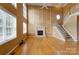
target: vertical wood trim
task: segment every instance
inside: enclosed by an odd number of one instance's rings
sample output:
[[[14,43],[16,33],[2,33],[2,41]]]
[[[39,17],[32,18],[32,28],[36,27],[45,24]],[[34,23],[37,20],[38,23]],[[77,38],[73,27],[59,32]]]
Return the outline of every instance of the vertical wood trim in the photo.
[[[27,22],[26,20],[27,24],[27,36],[28,34],[29,30],[28,32],[29,28],[28,22],[29,24],[28,20],[29,22],[28,17],[28,4],[26,5],[27,7]]]
[[[22,34],[23,36],[23,8],[22,3],[18,3],[17,6],[17,37],[21,37]]]

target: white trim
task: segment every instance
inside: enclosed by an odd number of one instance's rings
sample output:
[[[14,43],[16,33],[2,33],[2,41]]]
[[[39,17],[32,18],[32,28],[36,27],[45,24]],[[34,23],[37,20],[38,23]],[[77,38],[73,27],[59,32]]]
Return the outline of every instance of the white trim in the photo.
[[[10,50],[6,55],[8,55],[20,45],[18,44],[14,47],[12,47],[14,48]]]
[[[56,29],[58,33],[61,37],[62,38],[59,38],[55,36],[54,36],[54,32],[53,31],[53,36],[61,40],[64,42],[65,42],[65,39],[61,33],[55,25],[53,28],[54,31],[54,27]]]
[[[65,30],[66,32],[67,30],[67,32],[72,38],[76,43],[77,41],[73,35],[62,25]]]
[[[37,26],[35,30],[35,36],[38,37],[45,37],[46,36],[45,33],[45,27],[43,26]],[[43,35],[37,35],[37,31],[39,30],[42,30],[43,31]]]
[[[75,15],[79,15],[79,12],[69,15],[66,19],[63,20],[65,21],[63,25],[65,25],[70,19],[69,20],[70,17]]]

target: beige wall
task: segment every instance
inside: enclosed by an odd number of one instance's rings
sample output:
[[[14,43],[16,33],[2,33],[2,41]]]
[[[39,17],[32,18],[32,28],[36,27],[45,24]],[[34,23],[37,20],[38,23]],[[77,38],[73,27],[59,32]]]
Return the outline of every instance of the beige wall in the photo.
[[[43,8],[45,9],[39,9],[42,7],[38,6],[33,6],[29,5],[28,8],[28,18],[29,22],[28,26],[30,27],[28,28],[29,32],[28,30],[29,34],[33,34],[34,35],[35,34],[35,30],[36,26],[45,26],[46,34],[46,36],[52,36],[53,30],[53,24],[55,24],[57,22],[56,17],[57,14],[60,14],[61,16],[61,21],[58,22],[62,24],[62,8],[48,7],[48,9]]]
[[[70,21],[66,22],[67,23],[63,25],[67,32],[71,35],[75,42],[76,40],[77,42],[77,16],[75,14],[73,17],[72,15],[69,19],[68,17],[69,20]]]
[[[26,34],[23,35],[23,28],[22,30],[23,26],[23,23],[22,25],[23,21],[23,18],[22,13],[23,15],[22,10],[22,4],[18,4],[16,9],[10,4],[6,3],[8,4],[4,3],[6,4],[2,3],[4,4],[0,4],[0,6],[4,9],[17,17],[17,37],[14,39],[2,45],[0,45],[0,54],[6,54],[12,50],[18,43],[19,45],[19,43],[22,39],[26,38]]]
[[[71,11],[76,9],[77,8],[79,8],[78,5],[79,7],[79,4],[70,4],[66,5],[63,9],[63,13],[64,17],[62,18],[64,18],[63,25],[67,32],[71,35],[75,42],[76,40],[77,42],[77,15],[71,15],[70,11],[71,13]],[[68,17],[65,17],[66,16]]]

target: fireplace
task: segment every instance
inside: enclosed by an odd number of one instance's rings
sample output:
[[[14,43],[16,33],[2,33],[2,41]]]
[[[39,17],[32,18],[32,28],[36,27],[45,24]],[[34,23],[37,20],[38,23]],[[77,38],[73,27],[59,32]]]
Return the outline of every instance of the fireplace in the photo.
[[[36,27],[35,35],[38,37],[45,37],[45,27]]]
[[[38,30],[37,33],[37,35],[43,35],[43,31],[42,30]]]

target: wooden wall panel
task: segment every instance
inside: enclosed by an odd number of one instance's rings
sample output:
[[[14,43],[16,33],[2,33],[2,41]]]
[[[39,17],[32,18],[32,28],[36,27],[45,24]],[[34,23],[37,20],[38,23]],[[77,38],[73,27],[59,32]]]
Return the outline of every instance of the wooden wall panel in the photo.
[[[23,10],[22,8],[23,8],[22,4],[17,4],[17,11],[18,9],[17,14],[17,33],[18,31],[17,37],[20,37],[23,33],[23,27],[22,29],[23,25],[23,12],[22,14]]]
[[[10,13],[16,16],[17,15],[16,11],[17,13],[16,9],[17,10],[12,4],[8,3],[0,3],[0,7],[4,8],[2,9],[5,10]]]
[[[67,5],[63,7],[63,16],[69,15],[68,14],[72,9],[74,9],[74,7],[78,4],[72,3],[68,4]]]
[[[28,32],[29,32],[29,34],[35,34],[35,28],[36,28],[36,26],[45,26],[46,27],[46,34],[47,36],[52,36],[52,34],[53,32],[52,31],[54,30],[52,28],[53,28],[53,26],[55,23],[58,22],[59,24],[62,24],[62,8],[49,7],[48,9],[45,9],[45,8],[44,9],[40,9],[41,7],[40,6],[32,6],[30,5],[28,6],[28,20],[29,20],[29,25],[28,26],[30,27],[28,28],[29,31]],[[57,14],[60,14],[61,15],[61,18],[60,21],[57,21],[56,16]],[[61,21],[61,22],[60,22]]]

